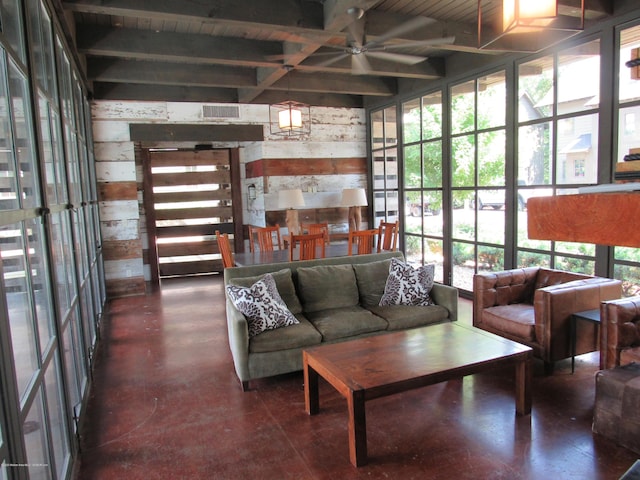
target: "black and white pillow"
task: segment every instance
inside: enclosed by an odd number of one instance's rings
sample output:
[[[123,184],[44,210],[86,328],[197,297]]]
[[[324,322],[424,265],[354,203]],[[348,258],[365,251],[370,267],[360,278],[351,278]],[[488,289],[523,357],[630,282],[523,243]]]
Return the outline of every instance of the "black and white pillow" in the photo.
[[[300,323],[288,309],[278,292],[274,278],[271,274],[266,274],[250,287],[244,287],[233,285],[227,285],[226,290],[234,306],[247,317],[250,338],[265,331]]]
[[[380,301],[380,306],[393,305],[410,305],[427,306],[435,304],[429,294],[433,286],[435,270],[435,264],[424,265],[418,268],[414,268],[410,265],[401,261],[396,258],[392,258],[389,270],[389,275],[386,282],[384,293]]]

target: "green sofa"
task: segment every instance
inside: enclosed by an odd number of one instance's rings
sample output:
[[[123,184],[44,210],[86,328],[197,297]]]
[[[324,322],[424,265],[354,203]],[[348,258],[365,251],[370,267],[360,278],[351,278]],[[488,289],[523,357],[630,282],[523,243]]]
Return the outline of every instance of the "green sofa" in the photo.
[[[244,391],[248,389],[250,380],[302,370],[302,350],[323,343],[336,342],[393,331],[419,327],[440,322],[457,320],[458,290],[453,287],[435,283],[430,293],[434,306],[412,306],[404,305],[378,306],[384,290],[392,256],[404,260],[402,252],[384,252],[379,254],[337,257],[305,261],[226,268],[224,272],[228,337],[236,372]],[[231,284],[248,287],[267,273],[273,274],[280,297],[300,323],[264,332],[250,338],[246,318],[231,302],[225,286]]]

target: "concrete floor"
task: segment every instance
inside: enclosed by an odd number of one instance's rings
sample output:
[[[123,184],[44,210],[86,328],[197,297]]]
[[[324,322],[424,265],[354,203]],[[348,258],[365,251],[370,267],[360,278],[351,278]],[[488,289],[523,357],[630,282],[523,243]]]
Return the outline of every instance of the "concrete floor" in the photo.
[[[251,391],[243,393],[233,368],[227,337],[222,277],[216,276],[164,281],[161,291],[145,296],[112,300],[105,319],[102,344],[97,357],[92,392],[82,433],[82,451],[75,478],[82,480],[187,479],[541,479],[618,479],[640,456],[591,432],[598,353],[583,355],[576,359],[576,374],[570,373],[570,359],[557,364],[554,375],[544,376],[541,362],[535,361],[533,384],[533,413],[525,417],[515,416],[512,371],[502,369],[367,402],[368,465],[357,469],[349,463],[346,401],[327,384],[320,381],[320,414],[312,417],[305,414],[302,372],[251,382]],[[460,300],[460,322],[471,323],[471,302]]]

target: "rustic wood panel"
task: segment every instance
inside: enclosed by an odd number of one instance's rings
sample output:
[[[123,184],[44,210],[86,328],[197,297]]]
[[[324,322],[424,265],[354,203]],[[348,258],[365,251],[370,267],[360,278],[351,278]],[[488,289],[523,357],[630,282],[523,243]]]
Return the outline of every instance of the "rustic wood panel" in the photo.
[[[142,247],[142,242],[138,237],[137,239],[127,240],[107,240],[102,243],[103,255],[105,261],[113,260],[130,259],[139,258]]]
[[[593,193],[589,194],[563,195],[548,197],[538,197],[530,198],[527,203],[528,221],[528,234],[531,239],[551,240],[592,243],[604,245],[640,247],[640,230],[637,225],[637,221],[640,216],[640,193]]]
[[[229,149],[210,149],[206,150],[185,151],[181,150],[173,152],[149,152],[153,167],[180,166],[214,165],[221,166],[228,165],[229,161]]]
[[[180,263],[160,264],[160,276],[177,276],[194,274],[218,272],[223,271],[222,260],[209,260],[211,261],[191,262]]]
[[[158,244],[157,246],[160,257],[178,257],[188,255],[204,255],[208,254],[219,253],[218,247],[216,241],[210,240],[211,241],[193,242],[186,242],[167,244]]]
[[[183,209],[156,209],[156,220],[177,220],[203,218],[233,218],[233,211],[231,206],[226,206],[222,207],[189,208]]]
[[[312,158],[278,159],[265,159],[251,162],[246,165],[246,178],[255,178],[267,176],[288,176],[345,174],[367,174],[367,157],[355,158]]]
[[[206,139],[210,141],[231,141],[235,142],[244,141],[264,141],[263,125],[243,125],[239,124],[221,125],[183,124],[130,124],[130,137],[132,141],[148,142],[163,141],[183,142],[192,141],[197,142]]]
[[[348,208],[319,208],[317,209],[302,209],[298,211],[299,215],[300,223],[316,223],[327,222],[330,224],[348,223]],[[265,211],[266,225],[272,225],[278,224],[282,227],[286,227],[286,212],[282,210],[275,211]],[[363,221],[366,221],[366,210],[363,210]]]
[[[135,181],[131,182],[118,182],[98,183],[98,198],[100,201],[117,200],[137,200],[137,185]]]
[[[231,183],[230,176],[230,172],[227,170],[221,170],[217,171],[205,172],[173,173],[153,173],[153,183],[154,187],[168,186],[185,185],[216,184],[227,184]]]
[[[184,236],[198,236],[215,235],[216,224],[203,224],[201,225],[188,225],[182,226],[160,227],[156,227],[156,234],[157,238],[168,238]],[[231,233],[230,228],[226,228],[225,231],[221,230],[224,233]]]
[[[196,201],[219,200],[226,200],[230,201],[232,197],[230,189],[219,189],[217,190],[180,192],[164,193],[154,193],[154,201],[157,203],[192,202]]]
[[[107,297],[110,298],[138,295],[143,295],[146,291],[146,284],[143,276],[136,277],[111,279],[105,282]]]

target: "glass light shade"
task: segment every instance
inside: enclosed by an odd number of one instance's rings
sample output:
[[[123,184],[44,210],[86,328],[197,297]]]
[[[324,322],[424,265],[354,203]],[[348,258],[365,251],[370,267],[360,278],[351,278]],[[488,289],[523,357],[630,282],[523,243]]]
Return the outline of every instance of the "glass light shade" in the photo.
[[[305,204],[301,189],[291,189],[289,190],[282,190],[278,192],[278,202],[279,208],[283,208],[290,209],[297,208],[305,206]]]
[[[528,31],[533,28],[543,28],[549,25],[557,15],[557,0],[503,0],[503,32],[510,31],[514,33],[522,33]]]
[[[279,112],[279,128],[283,130],[287,130],[298,129],[302,128],[302,111],[292,108],[290,108]]]
[[[365,189],[363,188],[348,188],[342,190],[342,206],[348,207],[355,206],[367,206],[368,204]]]

